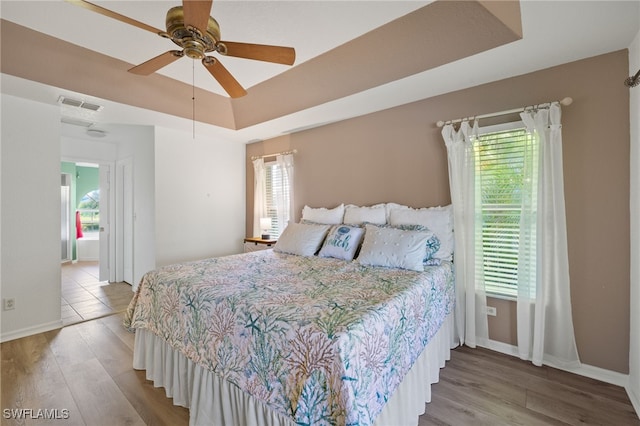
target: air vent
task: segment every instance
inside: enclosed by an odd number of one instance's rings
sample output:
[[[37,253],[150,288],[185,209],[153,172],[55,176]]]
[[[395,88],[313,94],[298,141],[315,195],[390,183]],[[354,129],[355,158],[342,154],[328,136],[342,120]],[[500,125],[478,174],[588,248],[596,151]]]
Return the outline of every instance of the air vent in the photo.
[[[103,107],[99,105],[86,102],[84,102],[81,106],[81,108],[83,108],[94,111],[100,111],[102,108]]]
[[[71,106],[76,107],[80,107],[83,103],[82,101],[69,98],[66,98],[62,96],[59,99],[59,103],[63,105]]]
[[[89,136],[95,137],[99,137],[99,138],[107,136],[107,132],[105,130],[90,128],[86,130],[86,131]]]
[[[91,103],[76,99],[70,98],[61,95],[58,99],[58,103],[68,106],[81,108],[92,111],[100,111],[103,107],[103,106]]]
[[[89,128],[95,123],[88,121],[71,117],[63,116],[62,115],[61,120],[62,123],[74,125]]]

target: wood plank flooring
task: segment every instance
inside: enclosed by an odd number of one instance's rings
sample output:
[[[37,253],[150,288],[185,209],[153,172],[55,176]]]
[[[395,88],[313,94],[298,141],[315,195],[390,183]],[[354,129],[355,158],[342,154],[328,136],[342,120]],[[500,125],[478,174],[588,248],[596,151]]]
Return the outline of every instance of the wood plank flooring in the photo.
[[[640,425],[640,421],[623,388],[548,367],[537,367],[525,361],[485,349],[473,349],[462,347],[452,351],[452,356],[445,369],[441,370],[440,382],[432,386],[432,403],[427,405],[426,413],[420,418],[420,426],[431,425],[618,425]]]
[[[104,426],[131,425],[188,425],[188,410],[173,405],[162,388],[154,388],[142,372],[132,370],[133,336],[122,327],[122,314],[116,314],[1,344],[1,425],[36,425],[47,424]],[[420,426],[435,425],[640,425],[639,420],[622,388],[545,367],[538,367],[512,357],[481,349],[458,348],[452,352],[452,358],[441,372],[440,382],[432,387],[433,400],[420,420]],[[38,409],[57,410],[56,414],[64,419],[47,421],[40,419],[7,419],[8,409],[33,409],[34,418]]]

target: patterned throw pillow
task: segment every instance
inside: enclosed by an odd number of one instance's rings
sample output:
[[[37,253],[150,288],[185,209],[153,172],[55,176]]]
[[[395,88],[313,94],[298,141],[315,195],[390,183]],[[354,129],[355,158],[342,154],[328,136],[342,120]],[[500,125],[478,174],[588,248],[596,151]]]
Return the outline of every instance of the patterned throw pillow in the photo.
[[[400,225],[377,225],[373,224],[379,227],[394,228],[409,231],[419,231],[428,232],[430,235],[426,242],[426,247],[425,256],[423,260],[424,265],[429,266],[436,266],[441,264],[441,260],[434,257],[440,248],[441,244],[439,238],[426,226],[414,224]]]
[[[364,265],[408,269],[418,271],[424,271],[424,260],[426,248],[426,241],[431,236],[431,231],[420,231],[404,230],[392,227],[380,227],[369,224],[365,226],[365,235],[358,261]]]
[[[435,207],[416,209],[404,206],[392,206],[389,211],[389,223],[393,226],[397,226],[407,224],[417,224],[427,226],[438,238],[440,242],[440,248],[432,257],[442,260],[451,261],[453,256],[454,247],[453,224],[453,214],[452,205],[441,207]]]
[[[364,233],[364,229],[359,227],[343,225],[335,225],[330,230],[319,253],[319,257],[331,257],[350,261],[353,259],[363,237]]]

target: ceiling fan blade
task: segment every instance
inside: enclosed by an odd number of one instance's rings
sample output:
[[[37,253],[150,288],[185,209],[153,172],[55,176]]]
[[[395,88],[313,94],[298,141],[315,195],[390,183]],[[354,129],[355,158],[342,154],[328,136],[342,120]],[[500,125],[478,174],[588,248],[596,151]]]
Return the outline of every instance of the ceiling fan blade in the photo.
[[[166,52],[147,61],[128,70],[130,72],[139,75],[149,75],[160,69],[165,66],[175,61],[183,56],[183,51],[172,50]]]
[[[191,25],[193,27],[197,28],[202,34],[206,34],[212,5],[212,0],[183,0],[183,10],[185,26]]]
[[[218,43],[219,53],[224,55],[243,58],[289,65],[293,65],[295,61],[295,49],[290,47],[286,47],[235,42],[222,41]]]
[[[220,62],[220,61],[212,57],[206,57],[201,60],[205,67],[224,89],[228,93],[231,98],[236,98],[244,96],[248,93],[245,90]]]
[[[97,13],[101,14],[110,18],[118,20],[124,23],[129,24],[148,31],[158,34],[164,33],[164,31],[153,27],[148,25],[100,6],[89,2],[84,0],[65,0],[70,3],[84,8]]]

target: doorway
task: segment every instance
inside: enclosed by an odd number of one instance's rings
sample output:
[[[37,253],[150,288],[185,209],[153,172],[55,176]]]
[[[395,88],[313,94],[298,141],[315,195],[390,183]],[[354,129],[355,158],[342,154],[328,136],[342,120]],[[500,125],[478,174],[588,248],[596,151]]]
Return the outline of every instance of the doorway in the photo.
[[[62,291],[61,308],[63,325],[67,325],[119,312],[126,308],[133,294],[130,285],[115,277],[114,272],[117,247],[114,243],[116,225],[118,216],[114,214],[114,192],[118,192],[112,178],[113,165],[109,163],[76,161],[62,161],[62,172],[70,177],[66,179],[69,194],[70,213],[67,221],[71,237],[70,261],[62,265]]]
[[[75,262],[97,262],[98,265],[106,260],[101,252],[102,245],[101,222],[108,219],[108,210],[104,209],[104,204],[108,202],[108,196],[101,182],[101,167],[98,163],[77,162],[73,163],[63,163],[64,169],[72,169],[74,178],[71,183],[73,212],[75,219],[73,226],[75,230],[75,250],[73,258]],[[100,277],[106,279],[108,277]]]

